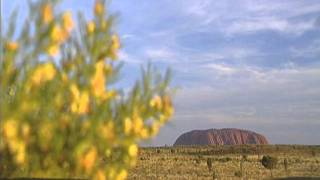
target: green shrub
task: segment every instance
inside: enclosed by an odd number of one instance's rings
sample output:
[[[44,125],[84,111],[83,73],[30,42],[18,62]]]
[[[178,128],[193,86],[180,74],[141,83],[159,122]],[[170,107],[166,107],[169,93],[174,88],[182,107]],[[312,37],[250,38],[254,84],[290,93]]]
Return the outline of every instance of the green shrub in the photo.
[[[265,157],[264,155],[261,161],[262,165],[266,168],[270,170],[271,176],[272,178],[272,169],[276,168],[277,163],[278,159],[275,157],[271,157],[273,156],[266,155]]]
[[[242,158],[244,161],[248,161],[248,155],[243,155]]]
[[[233,160],[231,159],[233,158],[228,157],[225,158],[226,162]]]
[[[200,164],[201,162],[202,161],[198,158],[196,159],[195,160],[196,164]]]
[[[233,174],[237,177],[242,177],[243,175],[241,171],[237,171]]]

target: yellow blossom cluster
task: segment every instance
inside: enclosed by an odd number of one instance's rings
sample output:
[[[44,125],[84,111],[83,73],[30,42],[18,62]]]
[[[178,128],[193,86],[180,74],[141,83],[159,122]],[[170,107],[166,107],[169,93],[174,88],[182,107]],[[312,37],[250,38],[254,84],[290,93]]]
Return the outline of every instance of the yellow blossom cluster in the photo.
[[[94,7],[94,12],[96,16],[98,16],[102,15],[104,11],[104,7],[103,3],[99,0],[97,0]]]
[[[47,63],[39,65],[35,70],[33,73],[31,78],[32,84],[37,85],[44,83],[51,80],[55,77],[56,71],[56,70],[53,64],[49,62],[47,62]]]
[[[105,62],[101,60],[95,64],[95,72],[90,81],[91,87],[93,94],[96,98],[100,98],[102,100],[107,100],[116,96],[117,95],[116,91],[110,90],[107,91],[106,88],[106,73],[110,73],[112,72],[112,68],[109,64],[105,64]]]
[[[128,136],[132,136],[133,135],[142,139],[147,139],[156,135],[161,127],[162,127],[172,115],[173,113],[173,109],[171,101],[169,97],[167,96],[161,97],[157,95],[149,101],[151,102],[148,104],[153,108],[162,113],[157,118],[159,119],[155,121],[148,125],[146,125],[141,117],[139,112],[137,109],[133,112],[132,117],[128,117],[124,118],[123,122],[123,126],[124,134]]]
[[[93,167],[96,161],[97,155],[97,151],[95,147],[93,147],[82,157],[81,162],[81,164],[87,174],[91,173]]]
[[[111,120],[110,120],[105,123],[103,123],[100,127],[101,136],[106,140],[106,143],[110,142],[109,143],[114,141],[115,139],[115,129],[114,125],[115,126],[113,121]]]
[[[102,61],[98,61],[95,66],[95,73],[91,80],[91,85],[93,93],[96,97],[103,97],[103,96],[105,92],[105,86],[106,84],[104,68],[105,70],[105,63]]]
[[[86,91],[80,92],[78,88],[75,84],[72,84],[70,88],[70,89],[72,96],[71,108],[71,112],[76,113],[81,115],[86,114],[89,110],[89,93]]]
[[[8,144],[10,151],[13,154],[14,158],[16,164],[21,165],[25,163],[26,157],[26,146],[24,141],[19,136],[19,125],[15,119],[10,119],[6,120],[2,128],[3,135],[5,138],[5,142],[4,143]],[[26,129],[25,129],[23,133],[26,136],[30,135],[27,133]],[[29,126],[27,125],[23,128],[28,128]]]
[[[47,51],[50,56],[57,56],[59,52],[59,47],[69,36],[74,26],[74,25],[71,12],[65,12],[62,17],[63,23],[62,21],[62,26],[56,22],[53,26],[50,33],[51,41],[48,47]],[[53,12],[52,7],[50,3],[46,3],[48,4],[45,4],[42,10],[42,13],[43,21],[46,25],[47,24],[51,23],[53,20]]]
[[[93,21],[89,21],[87,24],[87,30],[88,34],[92,34],[95,30],[95,23]]]
[[[105,0],[96,0],[93,10],[94,16],[92,20],[85,20],[74,23],[71,12],[54,11],[58,1],[45,1],[33,3],[28,12],[41,12],[30,17],[29,21],[30,29],[35,34],[21,33],[24,37],[17,40],[0,37],[5,39],[3,61],[0,65],[0,97],[5,97],[0,99],[1,125],[1,134],[0,154],[5,154],[4,159],[0,165],[1,175],[38,176],[57,176],[67,178],[71,176],[100,180],[112,179],[123,180],[129,178],[128,170],[136,164],[139,153],[138,143],[143,140],[149,139],[157,135],[160,129],[167,122],[174,112],[167,83],[164,77],[155,73],[142,73],[142,79],[137,81],[135,87],[126,89],[119,88],[118,84],[113,85],[118,79],[121,63],[115,61],[118,57],[121,46],[120,38],[112,27],[113,16],[108,14],[105,5]],[[11,167],[2,172],[5,166]],[[59,53],[63,46],[63,53]],[[38,46],[29,48],[28,46]]]
[[[45,4],[42,10],[43,23],[44,22],[46,24],[50,23],[53,19],[54,18],[53,16],[53,12],[51,4]]]
[[[112,35],[111,40],[111,44],[110,51],[111,55],[110,55],[113,60],[117,59],[117,57],[118,51],[120,47],[120,43],[118,35]]]
[[[11,41],[12,42],[7,42],[6,47],[8,50],[15,51],[17,50],[19,46],[17,42]]]
[[[150,101],[149,105],[153,108],[162,112],[163,112],[163,115],[160,116],[160,121],[161,123],[165,123],[172,115],[174,112],[173,106],[172,105],[171,98],[169,96],[165,96],[161,97],[157,95],[156,94]]]

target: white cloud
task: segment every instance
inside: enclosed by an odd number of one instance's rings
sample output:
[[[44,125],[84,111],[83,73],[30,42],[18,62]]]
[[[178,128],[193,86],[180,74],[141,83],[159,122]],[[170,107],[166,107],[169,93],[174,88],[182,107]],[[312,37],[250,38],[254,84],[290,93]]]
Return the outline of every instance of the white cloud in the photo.
[[[320,39],[317,39],[313,41],[313,42],[306,46],[302,47],[291,47],[290,50],[292,56],[298,58],[315,58],[320,57]]]
[[[318,1],[310,0],[258,0],[222,0],[218,1],[208,0],[181,0],[173,1],[167,0],[159,2],[162,6],[157,6],[158,3],[145,3],[148,12],[152,12],[152,17],[145,16],[145,11],[136,11],[139,15],[139,21],[130,22],[129,25],[136,25],[133,31],[128,33],[140,38],[124,37],[130,39],[128,53],[124,59],[139,59],[144,62],[149,59],[154,60],[173,67],[175,74],[174,79],[182,90],[178,91],[175,101],[177,111],[171,125],[177,128],[168,127],[156,142],[169,142],[184,130],[199,129],[209,127],[242,127],[253,127],[262,129],[267,126],[266,132],[280,126],[286,127],[292,124],[299,124],[291,127],[299,129],[302,124],[311,126],[320,123],[319,119],[320,115],[319,105],[320,99],[320,65],[299,67],[295,62],[295,58],[300,58],[303,62],[310,53],[313,59],[319,55],[319,44],[314,43],[309,46],[303,46],[309,38],[314,36],[315,22],[320,11],[320,5]],[[298,141],[286,141],[284,137],[281,143],[301,142],[307,142],[307,138],[302,138]],[[259,33],[267,31],[272,33],[265,34],[260,38]],[[292,135],[297,132],[290,132],[284,128],[282,132],[287,132]],[[308,36],[304,36],[306,32],[311,32]],[[290,42],[293,46],[288,50]],[[271,140],[275,140],[277,136],[273,136]],[[282,39],[284,43],[279,43]]]
[[[295,23],[289,22],[290,21],[284,19],[266,18],[267,19],[261,18],[257,18],[259,19],[247,20],[242,20],[231,23],[231,25],[226,27],[226,31],[229,35],[243,33],[251,33],[259,31],[275,31],[283,33],[288,33],[296,35],[299,35],[305,32],[314,28],[314,21],[307,21]]]
[[[131,34],[123,34],[121,37],[122,40],[130,39],[135,38],[135,35]]]
[[[143,59],[141,58],[139,58],[135,56],[132,54],[128,53],[124,50],[122,50],[124,49],[120,50],[118,56],[119,56],[119,60],[122,61],[127,62],[125,63],[136,64],[141,64],[143,63]]]
[[[219,81],[213,78],[218,72],[212,72],[212,74],[206,74],[210,77],[205,84],[200,85],[195,82],[194,86],[190,86],[183,89],[178,93],[175,101],[177,104],[177,117],[184,121],[184,118],[193,118],[202,119],[220,122],[220,120],[227,122],[248,122],[260,120],[261,123],[275,123],[281,122],[286,123],[301,122],[310,123],[318,120],[320,113],[319,107],[320,93],[320,88],[317,84],[320,79],[320,68],[306,69],[305,68],[272,70],[257,70],[249,71],[247,66],[243,71],[239,67],[233,77],[235,81],[229,80],[224,78]],[[242,74],[246,74],[248,78],[240,79],[236,77]],[[263,80],[257,76],[257,71],[259,71],[260,77],[263,73]]]
[[[192,23],[189,25],[194,27],[194,24],[208,31],[212,30],[212,28],[216,29],[220,29],[221,32],[225,32],[229,35],[234,35],[244,33],[254,33],[260,31],[273,31],[283,33],[287,33],[295,35],[300,35],[307,31],[315,28],[315,22],[317,17],[302,17],[314,13],[320,13],[320,5],[314,1],[298,1],[294,0],[288,1],[273,1],[268,0],[264,1],[240,0],[234,0],[216,1],[204,0],[202,1],[187,1],[185,13],[192,16]]]
[[[144,53],[146,58],[150,58],[152,60],[164,60],[169,61],[167,62],[173,61],[175,60],[175,56],[176,56],[174,52],[166,48],[154,48],[152,49],[146,49]]]
[[[226,75],[231,75],[235,73],[236,73],[236,69],[229,66],[229,67],[225,65],[221,64],[209,63],[211,64],[205,65],[205,67],[213,69],[215,71],[216,71],[217,74]]]

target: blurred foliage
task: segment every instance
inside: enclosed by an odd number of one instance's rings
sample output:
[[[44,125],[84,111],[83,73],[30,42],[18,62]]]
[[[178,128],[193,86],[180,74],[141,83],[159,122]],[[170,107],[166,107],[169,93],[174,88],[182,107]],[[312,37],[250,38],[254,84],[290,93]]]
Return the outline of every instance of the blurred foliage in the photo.
[[[106,2],[97,0],[93,8],[93,19],[87,21],[81,13],[77,17],[76,22],[71,12],[56,12],[57,1],[29,1],[29,14],[22,27],[16,28],[17,11],[12,13],[7,31],[1,35],[2,51],[0,66],[0,106],[1,130],[0,153],[0,176],[9,177],[73,177],[95,179],[126,179],[128,169],[135,165],[138,153],[137,143],[143,139],[149,139],[157,134],[160,127],[164,125],[173,114],[173,109],[169,88],[170,70],[163,76],[150,65],[142,71],[142,79],[137,81],[131,90],[116,89],[112,84],[118,81],[118,75],[122,65],[117,61],[119,49],[121,45],[120,40],[113,27],[114,16],[107,13]]]

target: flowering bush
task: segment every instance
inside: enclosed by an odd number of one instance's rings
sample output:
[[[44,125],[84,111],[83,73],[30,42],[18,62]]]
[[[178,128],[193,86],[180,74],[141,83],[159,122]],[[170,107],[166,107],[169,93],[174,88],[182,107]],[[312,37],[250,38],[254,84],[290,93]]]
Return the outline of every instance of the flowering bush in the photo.
[[[21,176],[42,177],[81,177],[93,179],[125,179],[127,175],[127,170],[135,164],[138,153],[137,143],[143,139],[149,139],[157,134],[160,127],[166,123],[173,113],[173,108],[168,87],[170,73],[168,72],[163,76],[150,67],[143,71],[142,80],[136,82],[131,91],[123,91],[112,86],[116,79],[121,66],[117,61],[118,50],[121,46],[119,38],[112,28],[113,16],[108,14],[105,7],[105,2],[97,0],[93,9],[94,16],[92,20],[87,21],[79,14],[78,21],[74,21],[71,12],[55,12],[56,3],[52,1],[42,1],[30,2],[28,18],[21,28],[19,32],[15,32],[14,18],[11,19],[7,32],[1,36],[0,87],[0,107],[1,129],[0,152],[0,176],[11,177]]]

